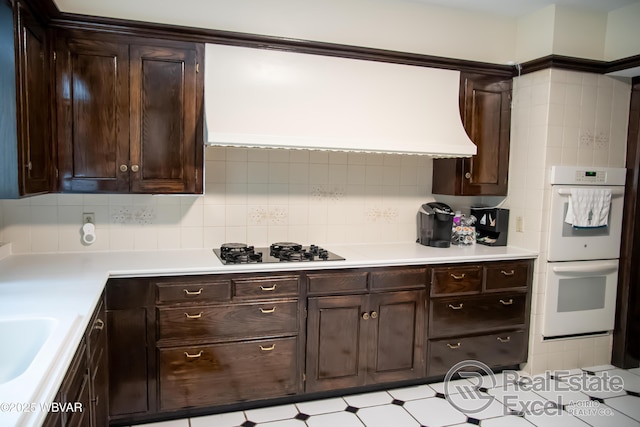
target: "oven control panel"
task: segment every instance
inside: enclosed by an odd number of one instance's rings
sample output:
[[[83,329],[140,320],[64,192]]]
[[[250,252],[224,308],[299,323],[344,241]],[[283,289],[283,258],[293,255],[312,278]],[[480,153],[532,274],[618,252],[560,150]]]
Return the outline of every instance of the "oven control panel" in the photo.
[[[607,175],[606,171],[596,171],[582,170],[578,170],[575,174],[575,182],[578,183],[590,184],[593,183],[606,183],[606,175]]]
[[[616,186],[624,186],[626,177],[626,168],[620,168],[598,167],[582,166],[551,166],[550,184],[555,185],[573,185]]]

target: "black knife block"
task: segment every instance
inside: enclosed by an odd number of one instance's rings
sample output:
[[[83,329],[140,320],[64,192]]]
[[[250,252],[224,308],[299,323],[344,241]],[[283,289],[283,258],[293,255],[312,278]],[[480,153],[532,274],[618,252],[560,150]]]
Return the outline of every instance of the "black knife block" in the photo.
[[[477,243],[492,246],[506,246],[507,242],[509,218],[509,210],[497,208],[471,208],[471,215],[475,216],[477,220],[475,225],[477,234]]]

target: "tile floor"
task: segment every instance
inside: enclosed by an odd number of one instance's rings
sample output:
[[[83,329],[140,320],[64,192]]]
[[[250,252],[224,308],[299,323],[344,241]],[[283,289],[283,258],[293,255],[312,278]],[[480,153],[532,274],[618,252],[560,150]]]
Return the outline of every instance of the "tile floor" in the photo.
[[[299,403],[150,424],[145,427],[378,427],[412,427],[471,426],[492,427],[629,427],[640,426],[640,369],[622,370],[609,365],[555,372],[531,378],[503,373],[480,379],[461,379],[448,384],[438,383]]]

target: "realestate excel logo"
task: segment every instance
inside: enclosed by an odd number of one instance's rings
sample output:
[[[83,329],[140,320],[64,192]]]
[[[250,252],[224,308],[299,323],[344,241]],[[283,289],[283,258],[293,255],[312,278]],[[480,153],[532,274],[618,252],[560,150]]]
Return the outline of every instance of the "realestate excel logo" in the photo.
[[[522,376],[516,371],[507,370],[502,372],[502,384],[500,384],[501,403],[504,409],[504,415],[515,414],[522,416],[533,415],[562,415],[563,412],[578,416],[582,415],[613,416],[613,410],[599,401],[587,398],[595,392],[618,393],[625,391],[623,378],[603,372],[598,375],[579,374],[574,376],[568,371],[554,371],[532,377]],[[497,386],[496,378],[492,370],[484,363],[474,360],[465,360],[454,365],[447,373],[444,380],[444,397],[454,408],[465,414],[476,414],[488,408],[496,398],[487,392]],[[530,392],[535,396],[535,392],[553,392],[555,399],[545,399],[541,396],[535,399],[521,400],[520,391]],[[580,392],[586,398],[567,402],[564,397],[567,392]],[[457,381],[458,377],[467,381]]]
[[[494,397],[480,391],[496,387],[496,379],[492,370],[484,363],[474,360],[464,360],[451,367],[444,379],[444,394],[447,401],[455,408],[461,412],[467,414],[479,413],[489,407],[493,401]],[[471,384],[467,382],[459,383],[455,383],[454,376],[468,380]]]

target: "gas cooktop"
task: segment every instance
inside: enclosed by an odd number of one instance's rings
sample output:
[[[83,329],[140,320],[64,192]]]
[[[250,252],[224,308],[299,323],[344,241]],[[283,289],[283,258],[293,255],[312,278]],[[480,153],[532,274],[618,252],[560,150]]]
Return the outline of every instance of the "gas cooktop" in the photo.
[[[259,263],[298,262],[308,262],[344,260],[345,259],[316,245],[304,246],[300,244],[291,242],[280,242],[269,245],[271,247],[258,248],[242,243],[225,243],[218,249],[212,249],[224,265],[240,264]]]

